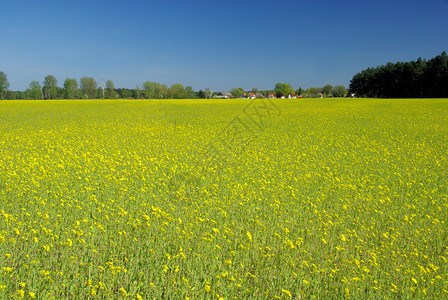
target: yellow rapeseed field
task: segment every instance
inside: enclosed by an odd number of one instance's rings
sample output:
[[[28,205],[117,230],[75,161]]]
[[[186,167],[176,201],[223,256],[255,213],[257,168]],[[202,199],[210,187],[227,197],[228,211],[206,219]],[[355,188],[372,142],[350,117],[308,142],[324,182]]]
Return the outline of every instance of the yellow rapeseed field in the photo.
[[[269,100],[192,100],[0,101],[0,299],[35,299],[233,299],[254,298],[258,299],[345,298],[359,299],[448,298],[448,99],[331,99]]]

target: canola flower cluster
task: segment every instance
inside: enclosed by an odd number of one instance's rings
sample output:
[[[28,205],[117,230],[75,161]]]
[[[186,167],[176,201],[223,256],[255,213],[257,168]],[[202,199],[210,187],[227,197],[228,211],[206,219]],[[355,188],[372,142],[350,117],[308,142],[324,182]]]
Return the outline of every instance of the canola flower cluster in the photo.
[[[270,110],[262,109],[265,103],[242,100],[192,100],[0,101],[0,299],[153,299],[244,299],[350,298],[355,299],[448,298],[448,100],[444,99],[385,99],[291,100],[279,99]],[[260,114],[245,113],[247,108]]]

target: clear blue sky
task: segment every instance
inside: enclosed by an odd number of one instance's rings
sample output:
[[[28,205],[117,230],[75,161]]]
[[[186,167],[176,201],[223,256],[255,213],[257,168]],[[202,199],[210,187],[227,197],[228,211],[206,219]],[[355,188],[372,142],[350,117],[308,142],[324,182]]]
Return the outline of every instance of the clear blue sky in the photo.
[[[189,0],[112,0],[66,1],[44,0],[0,0],[1,29],[0,42],[0,70],[7,74],[11,90],[25,90],[33,79],[42,82],[46,75],[54,75],[61,87],[66,77],[79,79],[84,76],[94,77],[98,81],[112,79],[116,87],[133,88],[148,80],[167,84],[180,83],[186,86],[190,85],[196,90],[209,88],[213,91],[225,91],[235,87],[266,89],[273,89],[276,82],[286,82],[297,88],[319,87],[327,84],[348,86],[353,75],[361,70],[391,62],[415,60],[419,57],[429,59],[448,49],[448,0],[271,0],[225,0]]]

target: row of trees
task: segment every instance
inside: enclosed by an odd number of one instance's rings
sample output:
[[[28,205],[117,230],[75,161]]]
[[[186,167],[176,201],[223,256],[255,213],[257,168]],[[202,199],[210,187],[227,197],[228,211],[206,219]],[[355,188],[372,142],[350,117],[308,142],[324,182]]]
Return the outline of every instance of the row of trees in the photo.
[[[391,63],[381,66],[364,70],[354,76],[351,81],[349,91],[359,97],[398,98],[431,98],[448,97],[448,57],[446,51],[428,61],[420,58],[415,61]]]
[[[219,93],[213,93],[209,88],[195,92],[191,86],[184,87],[183,85],[178,83],[174,84],[169,87],[167,85],[149,81],[143,82],[142,89],[137,85],[136,89],[115,88],[113,81],[109,80],[99,85],[95,79],[90,77],[82,77],[79,82],[73,78],[66,78],[63,84],[63,87],[59,87],[57,79],[52,75],[47,75],[42,83],[33,80],[25,91],[8,91],[9,84],[5,73],[0,72],[0,99],[86,99],[103,98],[101,99],[128,98],[163,99],[168,98],[173,99],[212,98]],[[235,88],[230,91],[234,98],[239,98],[242,94],[250,92],[255,93],[257,96],[266,97],[270,94],[275,94],[279,97],[290,94],[300,95],[304,97],[319,97],[322,95],[328,97],[341,97],[346,96],[348,90],[343,86],[335,86],[327,85],[321,88],[312,87],[303,91],[301,87],[295,90],[287,83],[277,83],[274,90],[259,90],[255,88],[247,92],[241,88]]]
[[[62,87],[58,87],[56,78],[51,75],[46,76],[42,84],[35,80],[30,83],[28,88],[24,91],[8,91],[9,84],[6,74],[0,71],[0,99],[6,98],[7,99],[91,99],[100,98],[104,99],[125,98],[148,98],[155,99],[172,98],[176,99],[187,98],[195,98],[199,94],[194,92],[191,86],[184,87],[182,84],[174,84],[170,87],[164,84],[146,81],[143,85],[143,90],[137,85],[136,89],[115,88],[113,81],[109,80],[99,86],[96,80],[90,77],[82,77],[79,82],[73,78],[66,78]]]

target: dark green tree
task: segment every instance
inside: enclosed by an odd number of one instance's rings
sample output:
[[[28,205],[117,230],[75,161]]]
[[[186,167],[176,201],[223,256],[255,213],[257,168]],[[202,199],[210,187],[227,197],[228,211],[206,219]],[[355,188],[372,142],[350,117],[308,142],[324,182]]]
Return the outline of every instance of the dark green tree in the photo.
[[[427,61],[420,58],[415,61],[406,62],[388,63],[385,65],[374,68],[369,68],[354,75],[350,83],[349,93],[353,93],[360,97],[400,98],[421,97],[448,97],[448,55],[443,51],[441,54]]]
[[[198,94],[198,98],[201,99],[205,99],[206,96],[204,92],[205,91],[199,90]]]

